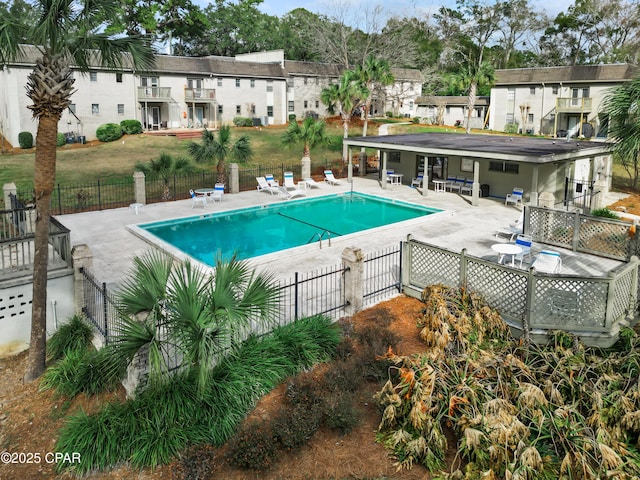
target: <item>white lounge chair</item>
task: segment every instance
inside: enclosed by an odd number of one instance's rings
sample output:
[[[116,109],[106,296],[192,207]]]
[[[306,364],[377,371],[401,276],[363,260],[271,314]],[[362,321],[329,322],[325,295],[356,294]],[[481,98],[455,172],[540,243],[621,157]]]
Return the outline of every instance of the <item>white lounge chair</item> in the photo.
[[[513,241],[516,236],[523,233],[524,219],[524,208],[523,208],[518,219],[511,223],[510,223],[508,227],[501,228],[496,231],[495,238],[508,237],[510,241]]]
[[[418,175],[412,179],[411,186],[414,187],[418,188],[422,188],[423,183],[423,179],[424,179],[423,175]]]
[[[294,182],[294,176],[293,172],[284,172],[284,187],[288,190],[292,190],[297,189],[297,187]]]
[[[537,256],[535,261],[533,262],[532,267],[536,269],[537,271],[547,273],[560,273],[562,264],[561,258],[559,253],[554,251],[546,250],[542,250]]]
[[[320,188],[320,183],[315,181],[313,178],[309,177],[304,179],[304,182],[307,188]]]
[[[511,204],[515,205],[522,204],[523,193],[523,189],[518,187],[514,187],[516,188],[513,188],[512,193],[506,195],[505,202],[505,206]]]
[[[301,189],[289,190],[287,190],[287,188],[283,186],[284,187],[279,187],[279,194],[278,192],[279,197],[285,199],[285,200],[289,200],[293,198],[304,196],[306,196],[306,191]]]
[[[219,183],[215,184],[213,192],[211,192],[208,196],[209,199],[213,202],[217,201],[221,202],[223,198],[225,188],[225,184],[217,184]]]
[[[515,245],[520,246],[523,252],[516,254],[515,259],[520,261],[520,267],[522,267],[523,260],[526,255],[530,261],[531,255],[532,237],[528,235],[520,234],[516,236]]]
[[[324,172],[325,178],[325,182],[326,182],[332,185],[340,185],[343,183],[342,182],[336,179],[333,174],[332,170],[325,170]]]
[[[202,195],[197,195],[192,188],[189,192],[192,199],[192,208],[196,207],[194,206],[198,204],[203,205],[203,209],[207,204],[207,200],[206,196]]]
[[[279,182],[276,180],[274,178],[272,174],[266,174],[264,178],[265,178],[269,186],[273,187],[277,187],[279,186]]]
[[[268,184],[266,178],[264,177],[256,177],[256,180],[258,184],[257,186],[257,190],[260,191],[265,191],[270,193],[273,195],[277,193],[279,193],[279,189],[277,187],[273,187]]]
[[[465,181],[460,187],[460,194],[464,194],[466,193],[471,195],[472,194],[473,180],[471,179],[465,179]]]

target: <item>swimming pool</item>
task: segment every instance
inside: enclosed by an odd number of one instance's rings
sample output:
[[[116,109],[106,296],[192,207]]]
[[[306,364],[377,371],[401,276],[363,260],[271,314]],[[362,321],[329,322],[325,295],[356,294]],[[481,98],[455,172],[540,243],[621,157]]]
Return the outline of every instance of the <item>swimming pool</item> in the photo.
[[[239,259],[246,259],[316,242],[322,237],[325,242],[329,236],[333,238],[432,214],[441,210],[356,192],[351,192],[266,205],[165,221],[136,225],[141,229],[182,252],[210,266],[214,264],[216,255],[220,252],[223,258],[229,258],[235,253]]]

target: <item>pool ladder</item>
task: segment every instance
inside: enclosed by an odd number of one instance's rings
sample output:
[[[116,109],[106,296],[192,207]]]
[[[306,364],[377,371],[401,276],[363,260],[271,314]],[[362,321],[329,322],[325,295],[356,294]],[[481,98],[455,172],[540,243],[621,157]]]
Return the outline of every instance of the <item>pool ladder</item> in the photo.
[[[328,240],[329,246],[331,246],[331,236],[330,231],[326,230],[321,233],[316,232],[310,239],[307,243],[309,243],[308,244],[312,242],[318,237],[320,249],[322,249],[322,240],[325,236],[326,233],[326,237]]]

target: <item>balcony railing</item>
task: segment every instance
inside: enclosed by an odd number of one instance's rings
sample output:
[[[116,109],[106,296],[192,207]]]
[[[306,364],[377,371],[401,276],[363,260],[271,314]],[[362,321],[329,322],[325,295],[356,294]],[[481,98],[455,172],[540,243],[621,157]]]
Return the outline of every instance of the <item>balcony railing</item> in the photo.
[[[143,101],[147,100],[156,101],[167,101],[171,99],[171,87],[146,87],[138,87],[138,99]]]
[[[557,98],[557,110],[560,112],[569,112],[573,111],[577,112],[584,111],[590,111],[592,108],[592,97],[572,97],[566,98],[560,97],[562,98]]]
[[[201,102],[215,102],[216,96],[216,90],[207,88],[185,88],[185,101],[190,102],[196,101]]]

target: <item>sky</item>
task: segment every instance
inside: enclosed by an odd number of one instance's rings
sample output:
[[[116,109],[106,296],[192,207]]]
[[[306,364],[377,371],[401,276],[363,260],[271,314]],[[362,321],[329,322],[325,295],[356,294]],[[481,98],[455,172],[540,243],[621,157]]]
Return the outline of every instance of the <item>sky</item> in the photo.
[[[332,0],[264,0],[259,8],[263,12],[270,15],[280,17],[296,8],[304,8],[314,13],[329,13]],[[392,13],[396,15],[416,15],[416,11],[423,13],[435,13],[444,2],[436,0],[394,0]],[[545,10],[552,18],[562,11],[566,11],[568,7],[575,2],[572,0],[531,0],[532,4],[538,9]],[[341,4],[345,2],[356,5],[363,3],[370,7],[382,3],[368,0],[338,0]],[[195,0],[195,3],[203,7],[211,3],[207,0]],[[456,3],[452,2],[447,3],[452,6]]]

